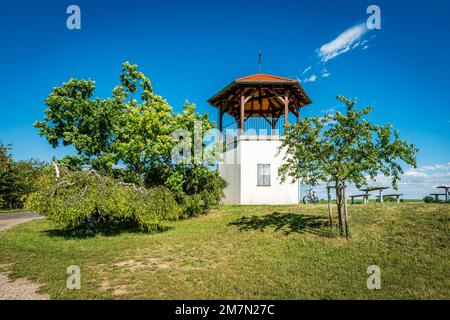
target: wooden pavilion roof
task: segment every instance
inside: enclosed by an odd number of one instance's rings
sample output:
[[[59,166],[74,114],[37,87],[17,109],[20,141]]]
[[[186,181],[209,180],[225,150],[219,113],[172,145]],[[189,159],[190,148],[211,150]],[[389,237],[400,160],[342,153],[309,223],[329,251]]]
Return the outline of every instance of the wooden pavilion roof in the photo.
[[[283,98],[287,95],[289,99],[289,111],[295,114],[299,113],[299,109],[311,103],[310,99],[297,80],[288,78],[265,74],[255,74],[249,76],[238,78],[233,81],[221,91],[207,101],[215,107],[221,109],[222,113],[227,113],[236,118],[239,118],[240,100],[243,95],[245,97],[244,112],[245,118],[252,117],[270,117],[275,118],[280,116],[283,112],[284,107]]]

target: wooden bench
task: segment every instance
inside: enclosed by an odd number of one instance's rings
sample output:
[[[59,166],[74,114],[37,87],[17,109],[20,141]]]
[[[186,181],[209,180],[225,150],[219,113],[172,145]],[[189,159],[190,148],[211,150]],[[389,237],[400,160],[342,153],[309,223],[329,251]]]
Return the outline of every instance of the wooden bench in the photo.
[[[363,200],[364,204],[367,204],[368,200],[368,198],[370,194],[366,193],[362,194],[354,195],[349,195],[349,196],[351,199],[351,204],[354,204],[354,198],[361,197],[363,197]]]
[[[382,195],[381,197],[396,197],[396,202],[399,203],[400,203],[400,196],[404,195],[402,194],[384,194],[386,195]],[[380,198],[380,196],[377,196],[375,197]]]

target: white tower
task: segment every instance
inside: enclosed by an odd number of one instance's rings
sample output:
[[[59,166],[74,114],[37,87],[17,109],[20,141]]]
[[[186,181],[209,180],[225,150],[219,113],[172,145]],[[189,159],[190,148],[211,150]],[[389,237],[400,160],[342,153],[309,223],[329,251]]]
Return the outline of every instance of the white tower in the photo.
[[[218,109],[218,120],[219,138],[224,144],[224,159],[218,163],[219,173],[228,183],[223,202],[229,204],[297,204],[299,199],[299,183],[288,181],[281,185],[278,176],[278,169],[282,162],[283,154],[277,154],[291,113],[299,121],[301,108],[311,103],[311,101],[297,80],[264,74],[257,74],[236,79],[207,102]],[[232,120],[229,125],[223,126],[224,115]]]

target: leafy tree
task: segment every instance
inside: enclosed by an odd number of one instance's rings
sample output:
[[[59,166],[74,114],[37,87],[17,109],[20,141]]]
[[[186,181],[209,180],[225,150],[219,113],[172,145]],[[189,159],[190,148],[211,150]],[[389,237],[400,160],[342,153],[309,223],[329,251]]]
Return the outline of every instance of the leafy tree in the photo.
[[[63,158],[64,164],[79,168],[84,164],[90,164],[97,170],[104,174],[146,187],[164,185],[174,192],[178,201],[183,202],[187,196],[201,193],[211,186],[207,181],[219,179],[217,172],[211,170],[210,162],[201,160],[205,145],[196,146],[195,141],[203,141],[205,134],[214,127],[214,123],[208,119],[208,114],[203,115],[197,114],[195,105],[186,102],[182,113],[176,114],[172,112],[172,108],[165,99],[154,92],[149,79],[133,65],[125,61],[120,76],[120,84],[113,89],[111,98],[106,99],[94,98],[95,81],[71,79],[60,87],[56,87],[46,100],[47,107],[45,119],[34,124],[39,130],[40,135],[46,137],[50,144],[56,148],[60,143],[74,146],[78,153],[76,157],[72,156]],[[179,142],[172,134],[178,129],[183,129],[191,133],[189,137],[190,148],[193,152],[200,147],[200,152],[189,153],[189,161],[180,164],[172,162],[172,151]],[[202,123],[198,139],[193,136],[195,124]],[[217,196],[222,190],[213,190]],[[215,181],[214,186],[224,185]],[[200,161],[195,160],[199,154]]]
[[[305,118],[296,125],[290,127],[280,149],[285,151],[284,163],[279,167],[279,172],[282,182],[290,177],[307,181],[314,186],[323,181],[336,188],[336,194],[340,234],[343,235],[343,226],[342,217],[345,192],[345,187],[352,182],[358,187],[367,184],[367,177],[373,180],[379,173],[392,178],[393,187],[397,190],[397,184],[403,171],[399,159],[416,168],[416,160],[415,155],[418,150],[415,146],[401,139],[397,130],[393,130],[391,125],[378,126],[373,124],[365,118],[372,110],[369,106],[358,112],[356,106],[357,100],[338,96],[337,99],[346,105],[346,114],[338,112],[333,115],[328,115],[322,118]],[[349,238],[349,231],[347,211],[345,209],[345,229],[346,237]]]
[[[87,227],[93,231],[110,229],[112,227],[138,228],[147,231],[164,229],[166,221],[179,219],[181,211],[171,192],[163,187],[156,187],[148,189],[129,184],[119,182],[109,177],[102,176],[92,169],[87,171],[75,171],[59,165],[57,177],[52,168],[48,166],[44,173],[39,176],[36,182],[38,188],[27,198],[26,207],[48,217],[63,227],[70,228]]]
[[[14,161],[10,155],[11,145],[4,145],[0,143],[0,208],[6,208],[10,209],[23,207],[24,202],[29,194],[34,191],[34,182],[46,163],[33,159],[24,161]]]
[[[137,71],[137,67],[125,61],[120,75],[121,85],[116,86],[113,90],[112,97],[107,99],[92,98],[95,90],[95,82],[91,80],[83,80],[71,79],[60,87],[55,87],[46,100],[47,107],[44,121],[38,121],[33,125],[39,129],[39,134],[46,137],[49,142],[53,147],[57,147],[60,143],[64,145],[72,145],[78,153],[80,159],[91,164],[97,169],[111,172],[113,166],[121,162],[139,175],[143,174],[147,165],[151,161],[167,160],[167,155],[170,155],[168,143],[172,129],[172,124],[170,114],[171,108],[163,98],[153,92],[149,79],[144,76],[142,72]]]

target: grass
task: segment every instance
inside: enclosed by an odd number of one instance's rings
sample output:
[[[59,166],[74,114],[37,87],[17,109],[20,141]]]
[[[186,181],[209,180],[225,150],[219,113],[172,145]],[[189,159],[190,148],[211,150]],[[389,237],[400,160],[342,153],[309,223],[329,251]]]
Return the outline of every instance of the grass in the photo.
[[[0,214],[6,214],[11,213],[24,212],[28,210],[20,209],[0,209]]]
[[[402,204],[407,203],[423,203],[425,202],[421,199],[401,199],[401,202]],[[376,199],[368,199],[368,203],[371,204],[378,204],[380,200]],[[355,198],[354,203],[355,204],[364,204],[363,200],[360,198]],[[328,204],[328,201],[324,199],[320,199],[319,202],[321,204]],[[385,199],[385,204],[392,204],[396,203],[395,199],[392,201],[386,201]],[[336,202],[335,200],[331,200],[331,203],[336,204]]]
[[[204,216],[172,223],[167,231],[159,233],[119,232],[103,233],[98,235],[59,231],[48,219],[38,220],[18,226],[0,234],[0,265],[9,270],[12,277],[27,277],[43,284],[41,290],[55,299],[425,299],[450,298],[450,227],[450,206],[442,204],[370,204],[350,206],[352,240],[347,241],[336,236],[336,231],[327,228],[327,205],[271,206],[224,206]],[[81,290],[66,290],[66,267],[78,264],[81,268]],[[382,286],[380,290],[367,290],[366,283],[368,275],[366,271],[369,265],[378,265],[381,269]]]

